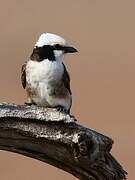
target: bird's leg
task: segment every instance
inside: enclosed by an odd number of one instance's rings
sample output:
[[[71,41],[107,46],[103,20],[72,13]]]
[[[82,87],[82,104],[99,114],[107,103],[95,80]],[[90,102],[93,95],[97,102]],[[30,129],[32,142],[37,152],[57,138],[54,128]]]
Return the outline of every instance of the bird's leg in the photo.
[[[29,97],[27,101],[27,102],[24,103],[24,104],[29,106],[34,105],[36,105],[36,103],[34,103]]]

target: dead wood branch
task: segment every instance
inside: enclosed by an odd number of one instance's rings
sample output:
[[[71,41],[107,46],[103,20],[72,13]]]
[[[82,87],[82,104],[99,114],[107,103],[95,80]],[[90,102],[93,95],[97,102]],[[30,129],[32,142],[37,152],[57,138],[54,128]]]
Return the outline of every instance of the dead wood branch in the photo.
[[[9,104],[0,104],[0,149],[18,153],[27,156],[40,160],[59,168],[72,174],[80,179],[85,180],[122,180],[126,178],[126,173],[121,166],[114,158],[110,153],[112,147],[113,141],[109,138],[93,130],[84,127],[76,123],[73,117],[71,117],[67,114],[61,113],[56,111],[56,109],[52,109],[34,106],[19,105]]]

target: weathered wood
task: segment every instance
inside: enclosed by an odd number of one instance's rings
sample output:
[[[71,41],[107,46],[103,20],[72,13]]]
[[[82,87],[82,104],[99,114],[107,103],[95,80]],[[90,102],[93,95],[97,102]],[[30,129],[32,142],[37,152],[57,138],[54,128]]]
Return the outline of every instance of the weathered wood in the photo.
[[[74,118],[67,114],[58,112],[56,109],[39,107],[35,106],[18,105],[10,104],[0,104],[0,149],[18,153],[27,156],[40,160],[59,168],[64,170],[72,174],[82,180],[121,180],[126,179],[126,173],[123,169],[121,165],[114,159],[110,152],[113,143],[112,139],[101,134],[93,130],[84,127],[76,123]]]

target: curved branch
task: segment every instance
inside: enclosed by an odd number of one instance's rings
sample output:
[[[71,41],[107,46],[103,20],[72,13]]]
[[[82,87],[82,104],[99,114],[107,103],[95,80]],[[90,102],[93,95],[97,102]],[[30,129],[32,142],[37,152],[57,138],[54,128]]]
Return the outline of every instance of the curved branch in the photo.
[[[90,129],[84,127],[76,123],[74,118],[67,114],[58,112],[56,109],[39,107],[35,106],[18,105],[10,104],[0,104],[0,149],[14,152],[40,160],[59,168],[72,174],[80,179],[93,180],[121,180],[126,179],[126,173],[121,166],[114,158],[110,153],[112,147],[113,141],[109,138],[97,132]]]

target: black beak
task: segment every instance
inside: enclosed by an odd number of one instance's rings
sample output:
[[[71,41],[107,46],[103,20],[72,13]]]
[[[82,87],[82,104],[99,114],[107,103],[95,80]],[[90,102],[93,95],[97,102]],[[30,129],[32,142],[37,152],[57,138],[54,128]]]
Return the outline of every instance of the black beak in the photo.
[[[76,48],[75,50],[75,48],[70,46],[66,46],[65,48],[64,46],[64,53],[73,53],[78,52]]]

